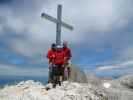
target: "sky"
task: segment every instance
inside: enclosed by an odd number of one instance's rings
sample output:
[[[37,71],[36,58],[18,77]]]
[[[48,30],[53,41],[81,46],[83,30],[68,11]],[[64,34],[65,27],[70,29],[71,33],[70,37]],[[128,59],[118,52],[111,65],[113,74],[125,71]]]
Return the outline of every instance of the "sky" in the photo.
[[[72,58],[71,62],[82,70],[93,73],[99,76],[115,76],[129,74],[133,74],[133,32],[132,28],[133,24],[133,12],[132,8],[133,0],[71,0],[0,0],[0,76],[36,76],[47,76],[48,68],[48,62],[46,58],[46,54],[49,47],[50,47],[51,43],[55,42],[56,25],[48,20],[41,18],[41,13],[44,12],[56,18],[57,8],[58,3],[63,5],[62,20],[67,23],[74,26],[74,30],[72,31],[62,28],[62,41],[68,41],[70,47],[72,51]]]

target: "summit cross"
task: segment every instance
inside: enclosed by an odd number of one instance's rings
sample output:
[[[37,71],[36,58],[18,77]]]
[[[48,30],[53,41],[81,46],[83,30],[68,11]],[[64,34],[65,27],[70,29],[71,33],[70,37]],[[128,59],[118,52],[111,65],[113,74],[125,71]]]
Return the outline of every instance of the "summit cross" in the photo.
[[[56,43],[57,45],[61,45],[61,28],[62,26],[70,30],[73,30],[73,26],[70,25],[62,21],[62,5],[58,5],[57,10],[57,18],[55,18],[45,13],[43,13],[42,12],[41,17],[46,19],[52,22],[56,23]]]

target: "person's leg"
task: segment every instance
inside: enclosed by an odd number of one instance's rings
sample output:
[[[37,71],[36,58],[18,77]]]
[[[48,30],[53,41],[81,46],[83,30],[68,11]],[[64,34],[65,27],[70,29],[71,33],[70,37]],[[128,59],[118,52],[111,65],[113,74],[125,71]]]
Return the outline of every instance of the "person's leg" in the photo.
[[[57,84],[61,85],[60,84],[60,65],[57,65],[57,82],[56,80]]]
[[[51,80],[50,77],[50,69],[51,65],[49,63],[49,67],[47,68],[49,68],[48,73],[48,82],[49,84]]]
[[[63,74],[64,79],[62,80],[66,81],[67,80],[68,72],[67,68],[68,66],[68,62],[66,60],[66,63],[64,65],[64,76]]]
[[[66,64],[64,64],[64,68],[62,78],[63,76],[63,81],[66,81],[66,72],[65,67],[66,69]]]
[[[52,84],[53,81],[53,76],[52,69],[51,67],[51,71],[50,80]]]
[[[56,84],[59,84],[60,78],[60,65],[57,65],[56,70]]]
[[[49,83],[52,83],[53,79],[53,75],[52,70],[53,67],[51,67],[53,66],[49,67]]]
[[[68,69],[68,80],[70,78],[71,74],[71,68],[70,67],[66,68]]]
[[[53,88],[55,88],[57,83],[57,67],[55,66],[51,69],[53,69],[53,83],[52,81],[53,85]]]
[[[63,80],[63,76],[61,74],[59,77],[59,81],[62,82]]]
[[[66,81],[68,77],[68,71],[66,67],[64,69],[64,81]]]
[[[50,83],[50,70],[49,68],[48,75],[48,83]]]
[[[56,83],[59,84],[60,76],[60,67],[61,66],[57,65],[57,78]]]
[[[60,80],[60,86],[62,84],[64,75],[64,68],[62,64],[60,67],[60,77],[59,82]]]

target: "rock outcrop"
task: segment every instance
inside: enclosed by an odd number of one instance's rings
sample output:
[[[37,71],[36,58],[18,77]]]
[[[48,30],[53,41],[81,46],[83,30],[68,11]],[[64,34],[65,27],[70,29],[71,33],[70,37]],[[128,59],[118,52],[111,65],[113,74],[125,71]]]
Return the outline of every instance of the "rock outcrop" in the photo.
[[[132,89],[133,89],[133,75],[128,75],[124,76],[116,80],[113,80],[112,83],[113,87],[118,88]]]
[[[96,77],[92,75],[88,75],[90,76],[86,76],[87,82],[82,80],[83,79],[76,78],[77,80],[63,82],[62,86],[57,86],[56,88],[52,88],[52,84],[49,84],[45,85],[39,82],[36,82],[32,80],[24,81],[21,82],[15,85],[6,86],[2,89],[0,89],[0,100],[133,100],[133,87],[132,89],[133,83],[133,75],[128,75],[115,80],[108,81],[103,81]],[[51,89],[47,90],[47,88],[48,87]]]
[[[76,67],[72,66],[71,65],[71,70],[70,81],[73,82],[83,83],[87,83],[88,81],[87,82],[87,77],[85,73]]]
[[[58,86],[55,88],[54,89],[52,88],[49,90],[48,91],[46,90],[44,85],[38,82],[35,82],[31,80],[28,81],[22,82],[21,82],[16,85],[10,86],[5,86],[0,92],[0,100],[106,100],[103,98],[106,98],[106,93],[105,95],[104,91],[92,86],[91,84],[83,83],[68,82],[64,82],[62,86],[60,87]],[[50,87],[50,84],[49,85]]]
[[[113,80],[109,82],[110,86],[107,90],[106,88],[106,93],[108,93],[108,98],[114,98],[112,99],[114,100],[133,100],[133,90],[132,85],[133,87],[133,75],[127,75],[125,76],[124,76],[118,79]],[[111,99],[109,99],[109,100],[113,100]]]

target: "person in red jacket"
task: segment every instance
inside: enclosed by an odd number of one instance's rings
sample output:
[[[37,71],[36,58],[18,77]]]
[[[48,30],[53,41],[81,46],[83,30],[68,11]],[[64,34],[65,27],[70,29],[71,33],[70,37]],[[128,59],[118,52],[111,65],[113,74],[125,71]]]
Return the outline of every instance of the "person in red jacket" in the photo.
[[[48,83],[52,83],[53,81],[53,76],[52,72],[54,57],[55,59],[56,48],[56,44],[54,43],[50,46],[52,47],[48,50],[47,54],[47,58],[49,61],[49,72]]]
[[[65,60],[64,62],[65,56],[65,55],[62,49],[63,49],[61,45],[58,45],[57,48],[55,55],[55,57],[54,62],[53,62],[55,66],[53,67],[53,71],[54,79],[53,77],[54,81],[53,87],[56,87],[56,84],[59,84],[61,86],[62,81],[63,81],[64,70],[64,66]]]
[[[71,51],[68,47],[68,44],[65,40],[63,43],[63,51],[65,55],[65,62],[64,67],[65,71],[64,69],[65,73],[64,71],[64,78],[63,76],[64,80],[66,80],[70,77],[71,69],[69,66],[69,60],[70,60],[72,56]]]
[[[47,55],[47,57],[49,61],[49,63],[52,63],[52,61],[55,56],[56,48],[56,44],[54,43],[50,46],[52,47],[48,50]]]

